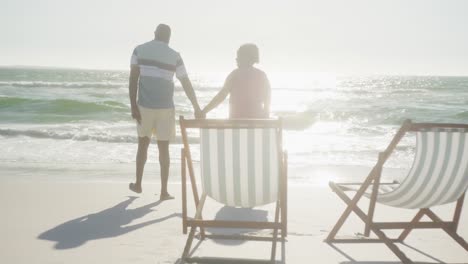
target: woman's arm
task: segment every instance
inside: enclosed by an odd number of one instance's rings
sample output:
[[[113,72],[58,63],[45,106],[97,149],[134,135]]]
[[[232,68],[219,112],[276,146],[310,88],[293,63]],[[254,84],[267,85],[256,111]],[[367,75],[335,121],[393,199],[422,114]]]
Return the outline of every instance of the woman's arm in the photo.
[[[231,81],[230,75],[226,80],[224,85],[223,87],[208,104],[202,111],[205,115],[206,114],[210,111],[215,108],[221,103],[222,103],[230,92],[232,87],[231,83],[230,79]]]

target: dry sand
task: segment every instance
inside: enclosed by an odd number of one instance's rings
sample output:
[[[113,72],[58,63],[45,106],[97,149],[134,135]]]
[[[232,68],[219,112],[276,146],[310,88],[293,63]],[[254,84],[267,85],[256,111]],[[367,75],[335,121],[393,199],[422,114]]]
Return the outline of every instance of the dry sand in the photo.
[[[130,192],[126,181],[90,181],[85,178],[68,180],[58,177],[27,177],[11,169],[3,169],[0,186],[0,197],[3,203],[0,221],[0,263],[150,263],[178,263],[187,236],[182,234],[181,207],[181,183],[171,183],[169,189],[177,199],[158,203],[159,185],[153,181],[145,183],[143,192],[140,196]],[[399,263],[398,259],[384,244],[344,244],[328,245],[323,241],[346,206],[327,186],[317,184],[289,183],[289,231],[286,244],[278,246],[277,260],[281,263]],[[468,263],[468,253],[441,230],[424,230],[413,232],[407,239],[407,245],[399,246],[414,261],[426,263]],[[236,257],[262,259],[269,259],[270,243],[220,240],[206,240],[197,247],[193,256]],[[221,207],[214,202],[207,202],[205,218],[222,218],[230,215],[259,219],[272,218],[272,206],[252,210]],[[383,206],[377,208],[376,219],[401,221],[410,219],[417,211],[411,210],[400,210]],[[362,223],[354,214],[340,232],[340,237],[355,237],[356,233],[363,232]],[[459,230],[461,236],[468,240],[468,208],[464,209]],[[451,219],[453,205],[434,208],[445,219]],[[190,215],[193,215],[193,201],[189,201]],[[47,173],[55,174],[68,173],[60,170]],[[214,232],[231,232],[226,230],[208,230]],[[239,230],[244,233],[252,230]]]

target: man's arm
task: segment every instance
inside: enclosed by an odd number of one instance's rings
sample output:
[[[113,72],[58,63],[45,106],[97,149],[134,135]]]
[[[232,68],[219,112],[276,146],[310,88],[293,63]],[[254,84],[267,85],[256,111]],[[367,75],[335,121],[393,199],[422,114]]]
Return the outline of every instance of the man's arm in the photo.
[[[137,99],[136,101],[137,96],[138,86],[138,81],[140,73],[140,68],[136,65],[132,65],[131,68],[129,80],[129,94],[131,106],[131,110],[132,118],[136,119],[139,124],[141,121],[141,117],[137,104]]]
[[[179,80],[186,94],[193,106],[196,118],[204,118],[204,115],[203,115],[199,105],[191,82],[187,76],[179,79]]]
[[[203,118],[205,117],[202,112],[198,103],[193,87],[189,78],[183,61],[180,55],[181,54],[178,54],[178,58],[176,64],[176,76],[177,78],[180,82],[182,86],[194,109],[194,113],[196,118]]]

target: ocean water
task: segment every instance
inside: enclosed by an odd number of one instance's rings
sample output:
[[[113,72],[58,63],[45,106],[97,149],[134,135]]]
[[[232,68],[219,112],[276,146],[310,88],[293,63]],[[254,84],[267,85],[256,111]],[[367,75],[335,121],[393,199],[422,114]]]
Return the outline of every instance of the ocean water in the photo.
[[[405,119],[411,119],[416,122],[468,123],[468,77],[408,76],[365,76],[343,77],[326,74],[289,74],[276,73],[269,76],[272,84],[272,115],[282,117],[284,121],[284,146],[289,154],[289,166],[293,168],[320,166],[371,166],[376,162],[378,152],[384,150],[398,128]],[[83,164],[97,164],[134,163],[135,159],[137,138],[135,124],[130,115],[128,93],[128,71],[119,71],[47,69],[0,68],[0,162],[16,163]],[[225,75],[193,74],[191,78],[201,105],[206,105],[221,87]],[[414,151],[414,138],[410,135],[403,140],[386,166],[393,168],[406,168],[410,166]],[[176,81],[175,100],[177,116],[193,117],[192,108],[180,85]],[[171,146],[172,163],[180,163],[180,131],[176,140]],[[214,118],[224,118],[228,115],[226,102],[208,116]],[[157,151],[154,145],[150,150],[149,163],[157,162]],[[198,138],[196,131],[189,135],[192,142],[197,142]]]

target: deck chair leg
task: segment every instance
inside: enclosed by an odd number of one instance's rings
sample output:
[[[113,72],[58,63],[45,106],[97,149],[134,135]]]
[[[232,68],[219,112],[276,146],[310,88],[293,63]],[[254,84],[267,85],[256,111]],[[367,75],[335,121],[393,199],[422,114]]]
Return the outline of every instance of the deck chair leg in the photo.
[[[185,245],[183,253],[181,259],[181,263],[184,264],[189,254],[193,240],[195,235],[196,227],[194,226],[192,226],[190,230],[190,232]]]
[[[348,206],[336,223],[332,230],[327,237],[325,241],[328,242],[329,242],[334,239],[339,230],[342,226],[347,218],[351,213],[355,204],[351,203],[347,204]]]
[[[288,176],[288,153],[284,151],[283,170],[283,190],[281,195],[282,197],[280,205],[281,220],[282,226],[281,233],[281,237],[284,239],[287,235],[288,231],[287,230],[288,221],[287,217],[288,215],[287,210],[287,202],[288,182],[287,180]]]
[[[183,234],[187,234],[187,197],[186,176],[187,156],[184,148],[182,148],[181,151],[181,156],[182,162],[181,166],[182,182],[182,208],[183,228]],[[196,184],[192,178],[193,177],[190,177],[196,208],[200,202],[197,195],[198,195]],[[202,240],[205,238],[205,231],[203,227],[200,227],[201,236]],[[200,214],[200,219],[201,217],[201,212]]]
[[[340,188],[335,185],[337,184],[330,182],[330,186],[335,193],[348,205],[347,207],[325,240],[327,242],[331,242],[335,237],[339,230],[353,210],[357,207],[357,204],[362,195],[363,191],[362,193],[358,193],[354,196],[352,200],[350,200],[347,196]],[[363,185],[367,183],[367,185],[368,185],[370,181],[366,181]]]
[[[281,223],[281,238],[284,239],[287,235],[287,218],[285,215],[285,213],[287,209],[287,207],[282,205],[282,202],[278,202],[277,204],[277,208],[275,214],[275,222],[279,224]]]
[[[278,233],[278,229],[277,227],[273,229],[273,237],[271,255],[271,259],[272,263],[275,261],[276,257],[276,252]],[[276,203],[275,218],[275,224],[278,224],[279,222],[279,215],[280,207],[279,202]],[[282,237],[284,232],[282,230]]]
[[[376,234],[377,236],[403,263],[413,263],[385,234],[384,232],[372,225],[370,225],[370,230]],[[337,195],[346,203],[349,204],[348,208],[356,214],[365,224],[368,219],[368,216],[356,205],[357,201],[355,203],[354,200],[355,198],[352,200],[341,190],[335,186]],[[330,240],[325,240],[328,242],[333,242],[333,236]]]
[[[202,197],[199,201],[196,206],[198,213],[198,208],[200,207],[202,209],[204,205],[204,201],[206,198],[206,194],[205,194],[203,199],[203,194]],[[200,226],[200,232],[201,240],[204,240],[206,236],[205,229],[204,227]],[[200,212],[196,217],[200,219],[201,220],[203,220],[202,216],[202,212],[200,210]],[[201,207],[200,205],[201,203]]]
[[[184,263],[190,251],[191,245],[195,236],[196,226],[192,226],[185,246],[183,254],[181,258],[181,262]],[[196,210],[195,219],[197,220],[201,219],[201,213],[203,209],[205,201],[207,196],[206,193],[203,193],[199,203]],[[202,241],[204,237],[202,234]],[[202,230],[202,227],[199,228]]]
[[[413,263],[390,239],[386,236],[384,232],[377,228],[371,225],[370,226],[370,230],[375,233],[380,240],[398,257],[404,264],[411,263]],[[365,222],[368,218],[364,212],[358,207],[357,206],[353,208],[353,210],[360,219]],[[348,200],[349,202],[349,197]]]
[[[202,212],[207,195],[206,193],[203,193],[199,203],[197,207],[196,213],[195,215],[195,219],[200,220],[202,220]],[[201,240],[204,240],[206,236],[204,231],[204,227],[202,226],[200,226],[200,232]]]
[[[424,210],[421,209],[415,216],[409,224],[409,226],[405,229],[402,232],[398,238],[399,241],[403,242],[409,234],[413,229],[415,224],[425,215]]]
[[[183,234],[187,234],[188,229],[187,224],[187,197],[186,176],[186,161],[185,150],[183,147],[181,150],[181,171],[182,185],[181,183],[182,191],[182,224]]]
[[[383,232],[379,229],[371,227],[371,230],[376,234],[378,238],[380,238],[389,249],[405,264],[413,263],[394,243],[386,236],[384,232]]]
[[[369,238],[370,234],[370,225],[372,224],[374,215],[377,197],[378,192],[378,188],[380,184],[380,179],[382,171],[382,169],[379,165],[376,170],[375,174],[376,176],[373,183],[373,187],[368,211],[368,219],[365,224],[364,236]],[[384,159],[384,154],[380,153],[379,155],[379,159],[378,163],[383,165]]]
[[[453,219],[454,225],[454,232],[457,232],[459,221],[461,214],[465,197],[465,193],[463,193],[463,194],[458,200],[456,204],[455,212],[454,215]]]
[[[399,258],[404,264],[411,263],[413,263],[390,239],[386,236],[384,232],[377,228],[371,225],[370,226],[371,231],[375,233],[380,240]],[[358,215],[361,220],[365,222],[367,219],[366,214],[358,207],[354,207],[353,211]]]
[[[461,246],[466,250],[468,251],[468,243],[460,236],[452,229],[454,228],[445,227],[441,228],[450,236]],[[429,209],[425,209],[425,214],[435,222],[443,222],[441,219],[430,210]]]

